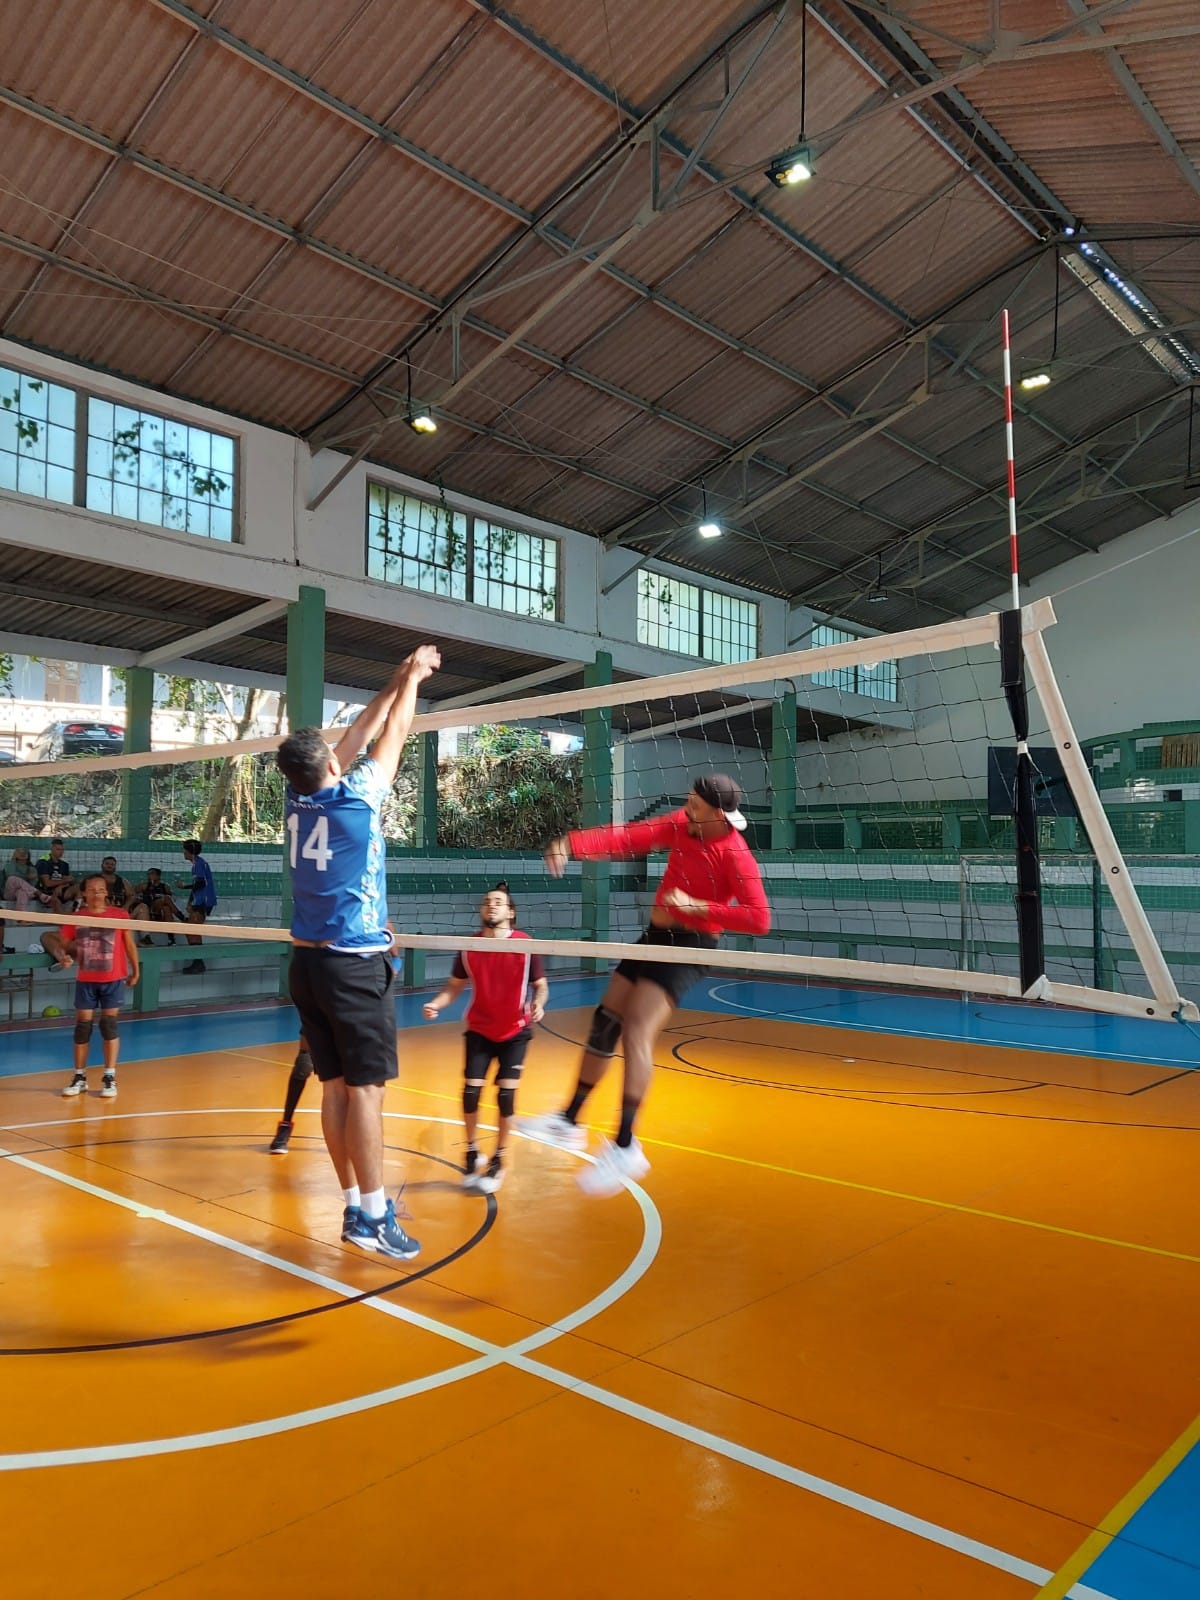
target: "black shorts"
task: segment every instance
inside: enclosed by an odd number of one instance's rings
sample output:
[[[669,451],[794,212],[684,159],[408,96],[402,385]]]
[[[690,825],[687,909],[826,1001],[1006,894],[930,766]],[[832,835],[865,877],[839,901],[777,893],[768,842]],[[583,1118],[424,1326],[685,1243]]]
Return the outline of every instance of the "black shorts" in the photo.
[[[289,971],[289,991],[320,1082],[341,1078],[350,1086],[380,1085],[398,1076],[393,966],[389,952],[375,952],[365,956],[299,946],[293,949]]]
[[[646,980],[654,983],[668,995],[674,1006],[678,1006],[688,990],[703,978],[706,969],[699,965],[645,961],[638,958],[626,958],[614,969],[617,974],[631,981]],[[702,949],[716,949],[718,942],[715,936],[680,927],[664,928],[650,925],[637,942],[641,945],[655,945]]]
[[[486,1081],[489,1067],[493,1059],[498,1063],[497,1080],[519,1078],[524,1061],[527,1046],[532,1036],[530,1030],[526,1029],[507,1041],[496,1042],[477,1032],[469,1030],[465,1033],[465,1060],[464,1073],[466,1080],[473,1082]]]

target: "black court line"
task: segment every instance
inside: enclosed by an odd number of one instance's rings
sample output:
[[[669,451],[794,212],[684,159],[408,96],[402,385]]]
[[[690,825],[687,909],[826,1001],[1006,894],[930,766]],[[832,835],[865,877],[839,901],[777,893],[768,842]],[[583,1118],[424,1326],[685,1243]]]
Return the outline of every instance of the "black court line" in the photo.
[[[405,1276],[350,1296],[272,1317],[231,1325],[147,1338],[74,1345],[0,1348],[0,1357],[54,1356],[154,1348],[246,1333],[254,1333],[343,1309],[392,1292],[429,1276],[458,1260],[483,1241],[494,1224],[498,1210],[495,1194],[488,1194],[485,1219],[472,1235],[452,1252]],[[458,1174],[460,1167],[442,1158],[404,1147],[385,1145],[385,1149],[441,1164]],[[103,1141],[104,1146],[170,1142],[157,1139]],[[68,1153],[89,1147],[82,1145],[51,1147]],[[189,1139],[185,1134],[170,1138]]]

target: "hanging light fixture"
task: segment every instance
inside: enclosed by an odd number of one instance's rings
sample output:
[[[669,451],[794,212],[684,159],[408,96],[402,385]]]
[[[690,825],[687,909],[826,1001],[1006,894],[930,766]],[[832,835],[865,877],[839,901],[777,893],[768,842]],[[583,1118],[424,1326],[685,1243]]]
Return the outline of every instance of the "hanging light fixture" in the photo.
[[[1033,392],[1049,386],[1055,377],[1054,367],[1057,354],[1059,331],[1060,288],[1059,252],[1056,243],[1053,251],[1054,273],[1054,299],[1052,345],[1049,360],[1029,364],[1019,379],[1019,388],[1025,392]]]
[[[702,485],[702,510],[701,519],[697,530],[700,537],[706,539],[714,539],[722,536],[723,530],[720,524],[714,520],[710,520],[707,508],[707,497],[706,488]]]
[[[886,603],[890,598],[883,584],[882,573],[882,552],[880,552],[877,559],[877,570],[875,583],[866,596],[867,603],[872,604]]]
[[[414,402],[412,392],[412,376],[411,357],[406,361],[407,381],[407,411],[406,420],[409,427],[419,434],[432,434],[437,432],[437,422],[429,408]]]
[[[770,183],[780,189],[793,187],[812,178],[814,167],[812,149],[806,137],[806,56],[807,34],[807,0],[802,0],[801,11],[801,86],[800,131],[797,143],[773,159],[764,174]]]

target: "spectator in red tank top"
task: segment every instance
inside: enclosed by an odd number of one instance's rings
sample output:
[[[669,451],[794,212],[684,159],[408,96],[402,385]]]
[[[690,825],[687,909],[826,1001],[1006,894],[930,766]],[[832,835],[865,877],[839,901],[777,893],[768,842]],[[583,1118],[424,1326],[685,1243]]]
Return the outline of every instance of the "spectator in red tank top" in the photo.
[[[569,859],[627,859],[665,848],[670,852],[642,944],[712,950],[721,931],[763,934],[770,928],[770,913],[757,863],[741,835],[746,826],[738,784],[725,774],[711,773],[695,780],[682,810],[634,824],[575,831],[549,845],[545,859],[551,874],[561,876]],[[588,1194],[615,1195],[625,1180],[643,1177],[650,1165],[632,1132],[653,1072],[653,1049],[660,1032],[686,992],[704,973],[700,965],[630,959],[617,965],[593,1017],[574,1095],[565,1110],[533,1119],[521,1128],[528,1136],[568,1149],[585,1150],[588,1135],[576,1122],[587,1098],[606,1071],[620,1040],[623,1044],[624,1072],[620,1126],[614,1142],[605,1141],[595,1162],[580,1175],[579,1184]]]
[[[493,1194],[504,1180],[503,1158],[515,1109],[515,1096],[533,1024],[541,1022],[549,993],[541,956],[521,951],[519,943],[529,937],[515,928],[516,907],[503,881],[482,897],[479,936],[505,942],[496,952],[459,952],[446,985],[423,1009],[426,1019],[433,1020],[469,986],[473,991],[466,1018],[463,1106],[467,1147],[463,1187]],[[476,1143],[479,1104],[491,1061],[497,1060],[497,1096],[499,1124],[495,1151],[485,1170]]]

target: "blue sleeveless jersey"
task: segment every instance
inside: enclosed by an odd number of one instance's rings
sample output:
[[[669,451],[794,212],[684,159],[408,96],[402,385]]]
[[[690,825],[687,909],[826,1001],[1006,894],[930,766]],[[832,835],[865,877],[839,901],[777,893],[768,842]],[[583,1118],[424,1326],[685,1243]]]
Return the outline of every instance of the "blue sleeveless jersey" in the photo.
[[[380,812],[389,787],[374,760],[366,759],[337,783],[306,796],[287,788],[285,807],[285,837],[293,894],[291,932],[295,938],[329,945],[336,950],[364,954],[388,948],[385,855]]]

